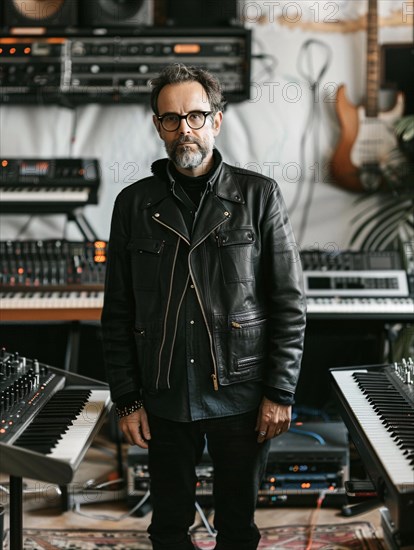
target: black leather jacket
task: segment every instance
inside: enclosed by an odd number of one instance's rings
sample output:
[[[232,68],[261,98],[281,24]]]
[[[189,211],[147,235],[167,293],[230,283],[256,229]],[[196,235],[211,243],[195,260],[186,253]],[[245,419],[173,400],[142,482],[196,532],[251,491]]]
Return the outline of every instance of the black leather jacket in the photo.
[[[294,392],[298,379],[304,339],[306,309],[300,260],[286,209],[278,185],[270,178],[221,162],[209,183],[194,226],[191,239],[172,191],[167,168],[167,158],[153,163],[153,175],[125,188],[116,199],[112,220],[102,323],[107,372],[113,400],[144,388],[148,393],[169,388],[169,374],[181,300],[189,284],[194,285],[208,333],[213,366],[211,376],[214,388],[256,379],[271,387]]]

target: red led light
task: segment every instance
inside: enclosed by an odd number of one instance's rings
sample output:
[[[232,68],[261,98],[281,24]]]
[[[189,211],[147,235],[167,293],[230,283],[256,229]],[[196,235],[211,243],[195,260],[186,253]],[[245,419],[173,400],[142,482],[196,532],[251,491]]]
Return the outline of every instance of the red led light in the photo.
[[[31,52],[31,48],[30,47],[26,47],[24,50],[25,55],[26,54],[29,54]]]
[[[8,166],[8,162],[7,160],[3,160],[1,163],[2,167],[6,167]]]
[[[16,53],[16,48],[10,48],[9,52],[12,56],[13,55]]]

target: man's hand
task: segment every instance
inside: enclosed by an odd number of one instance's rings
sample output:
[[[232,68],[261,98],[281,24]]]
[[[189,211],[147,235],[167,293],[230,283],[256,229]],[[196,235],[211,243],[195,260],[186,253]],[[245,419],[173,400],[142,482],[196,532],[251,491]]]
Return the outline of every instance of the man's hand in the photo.
[[[261,443],[267,439],[271,439],[285,432],[289,429],[291,420],[291,405],[284,405],[278,404],[264,397],[263,398],[259,410],[256,427],[258,434],[257,442]]]
[[[127,442],[132,445],[137,445],[142,448],[147,449],[148,447],[147,440],[151,439],[151,436],[146,412],[144,408],[140,408],[140,409],[124,417],[119,420],[119,427]]]

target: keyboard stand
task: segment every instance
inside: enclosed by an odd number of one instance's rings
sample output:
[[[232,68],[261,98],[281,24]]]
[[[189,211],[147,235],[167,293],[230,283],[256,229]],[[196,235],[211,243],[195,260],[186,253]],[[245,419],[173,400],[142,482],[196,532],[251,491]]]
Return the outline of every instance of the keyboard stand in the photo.
[[[74,210],[68,211],[66,213],[68,221],[73,221],[77,226],[82,235],[86,241],[94,241],[99,240],[96,233],[82,211],[78,210],[79,211]]]
[[[74,222],[83,238],[87,241],[94,241],[99,240],[95,231],[80,208],[63,207],[59,208],[52,205],[35,205],[31,207],[25,204],[25,207],[18,210],[4,210],[1,214],[16,216],[23,215],[27,215],[31,217],[35,216],[56,215],[65,214],[68,221]],[[24,230],[30,222],[30,218],[24,227]]]
[[[22,477],[10,476],[10,493],[9,497],[10,501],[9,530],[9,546],[10,550],[23,550],[23,482]]]

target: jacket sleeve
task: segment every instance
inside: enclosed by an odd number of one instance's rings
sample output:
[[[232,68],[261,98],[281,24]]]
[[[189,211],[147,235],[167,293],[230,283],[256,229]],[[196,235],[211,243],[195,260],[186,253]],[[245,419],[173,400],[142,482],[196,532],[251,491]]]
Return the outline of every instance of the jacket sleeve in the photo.
[[[303,350],[306,320],[306,302],[303,285],[303,279],[299,252],[292,229],[285,204],[278,185],[273,180],[266,200],[262,225],[262,236],[266,290],[266,295],[269,300],[269,360],[263,381],[265,385],[282,390],[294,392],[298,381]]]
[[[129,255],[127,247],[129,240],[127,213],[122,211],[120,196],[115,203],[112,219],[108,250],[103,311],[101,316],[104,355],[107,378],[110,387],[112,400],[116,402],[124,395],[133,392],[139,394],[141,387],[139,378],[134,335],[134,323],[135,315]]]

